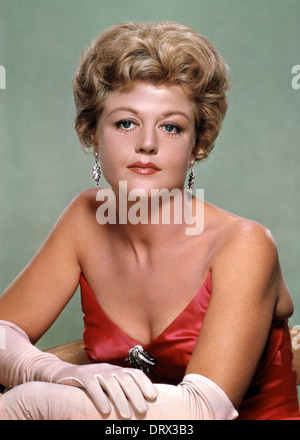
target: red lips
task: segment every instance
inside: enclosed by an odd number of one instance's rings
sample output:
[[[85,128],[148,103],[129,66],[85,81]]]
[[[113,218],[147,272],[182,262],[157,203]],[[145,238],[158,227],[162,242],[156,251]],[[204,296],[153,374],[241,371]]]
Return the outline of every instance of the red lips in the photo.
[[[151,162],[147,162],[147,163],[139,161],[128,166],[128,168],[132,171],[136,173],[141,174],[147,175],[156,173],[160,171],[161,169],[156,165]]]

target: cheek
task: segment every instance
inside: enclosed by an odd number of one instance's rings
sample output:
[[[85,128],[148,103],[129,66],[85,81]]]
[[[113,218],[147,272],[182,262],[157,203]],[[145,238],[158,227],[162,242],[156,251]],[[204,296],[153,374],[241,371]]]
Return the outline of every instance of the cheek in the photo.
[[[168,170],[168,175],[167,180],[171,185],[172,186],[176,187],[180,187],[185,184],[184,183],[186,179],[189,167],[190,161],[191,160],[187,160],[187,156],[185,155],[176,155],[175,157],[175,154],[169,159]]]
[[[110,144],[106,142],[106,138],[103,134],[98,136],[98,149],[99,159],[101,167],[102,172],[105,178],[107,178],[107,176],[112,170],[111,171],[112,166],[115,162],[115,157],[113,145],[112,144],[110,149],[108,146]]]
[[[110,158],[110,160],[114,160],[117,158],[125,157],[128,148],[132,143],[130,145],[130,140],[127,140],[125,135],[120,140],[120,135],[116,134],[115,129],[111,128],[104,127],[104,129],[100,131],[98,137],[98,146],[99,156],[105,158]]]
[[[99,148],[99,155],[101,167],[102,172],[106,180],[111,177],[115,175],[116,175],[118,162],[117,158],[120,158],[116,154],[115,150],[112,148],[105,148],[104,146]]]
[[[170,158],[170,164],[180,172],[183,174],[186,174],[190,166],[191,161],[192,157],[192,152],[194,144],[191,141],[191,143],[183,145],[175,151],[174,152]]]
[[[108,183],[113,187],[117,187],[119,180],[124,178],[123,176],[124,168],[124,164],[126,164],[127,150],[124,145],[120,145],[120,142],[116,142],[110,135],[108,138],[103,135],[99,139],[99,145],[98,149],[101,168],[103,176]]]
[[[111,135],[104,130],[104,131],[99,133],[98,140],[98,149],[100,160],[102,166],[108,166],[111,162],[114,163],[117,156],[117,152],[118,146]]]

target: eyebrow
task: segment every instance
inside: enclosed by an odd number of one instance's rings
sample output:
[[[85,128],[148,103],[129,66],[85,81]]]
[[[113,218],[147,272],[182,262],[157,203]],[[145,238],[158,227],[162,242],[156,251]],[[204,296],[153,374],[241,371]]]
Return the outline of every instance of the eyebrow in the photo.
[[[168,117],[168,116],[177,115],[181,115],[185,117],[191,122],[192,122],[190,118],[186,113],[182,112],[183,111],[175,110],[177,111],[173,111],[166,113],[164,113],[163,116]]]
[[[123,107],[119,107],[111,111],[107,117],[108,117],[115,112],[120,111],[128,111],[137,115],[138,115],[138,111],[137,111],[130,107],[122,106]],[[166,117],[174,115],[181,115],[188,119],[191,123],[192,122],[189,116],[185,113],[179,110],[174,110],[176,111],[172,111],[165,113],[163,113],[163,116]]]
[[[109,113],[107,117],[108,117],[115,112],[120,111],[129,111],[135,114],[137,114],[139,113],[135,110],[129,107],[123,106],[124,107],[119,107],[113,110]]]

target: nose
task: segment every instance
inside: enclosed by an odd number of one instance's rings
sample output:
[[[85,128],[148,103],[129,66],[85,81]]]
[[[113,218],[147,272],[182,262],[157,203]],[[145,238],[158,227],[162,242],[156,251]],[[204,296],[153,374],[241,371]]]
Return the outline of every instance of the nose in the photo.
[[[143,128],[138,144],[137,142],[136,152],[153,155],[157,154],[158,150],[158,145],[157,138],[155,130],[155,128],[149,127],[150,128],[144,127],[144,130]]]

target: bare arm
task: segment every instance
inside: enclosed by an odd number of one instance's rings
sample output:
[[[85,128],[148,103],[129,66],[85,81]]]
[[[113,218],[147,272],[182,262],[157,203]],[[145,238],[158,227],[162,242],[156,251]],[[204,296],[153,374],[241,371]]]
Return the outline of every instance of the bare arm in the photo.
[[[213,381],[226,393],[234,406],[238,407],[249,385],[265,346],[279,296],[286,294],[278,259],[276,246],[269,232],[259,225],[253,224],[243,228],[239,232],[213,261],[212,270],[212,292],[211,299],[195,349],[187,369],[187,374],[192,373],[201,374]]]
[[[0,297],[0,319],[15,323],[27,333],[32,343],[36,342],[47,330],[55,320],[77,289],[81,269],[78,262],[77,249],[77,239],[80,220],[82,216],[82,194],[72,201],[60,217],[39,251],[19,275],[11,284]]]
[[[107,398],[108,394],[123,417],[131,417],[131,406],[139,412],[145,412],[147,408],[146,400],[155,398],[156,392],[150,380],[142,372],[106,364],[94,364],[78,366],[63,362],[53,355],[41,352],[33,345],[52,324],[77,289],[81,269],[80,262],[91,237],[90,230],[96,222],[94,192],[89,190],[77,196],[64,212],[54,227],[41,249],[19,276],[0,297],[0,326],[6,342],[0,347],[0,383],[8,387],[34,381],[68,385],[84,388],[100,410],[108,414],[112,408]]]

